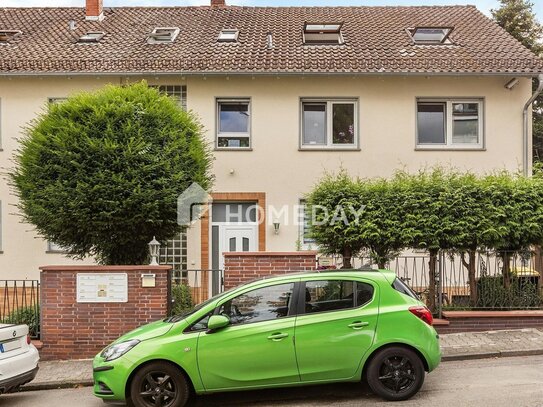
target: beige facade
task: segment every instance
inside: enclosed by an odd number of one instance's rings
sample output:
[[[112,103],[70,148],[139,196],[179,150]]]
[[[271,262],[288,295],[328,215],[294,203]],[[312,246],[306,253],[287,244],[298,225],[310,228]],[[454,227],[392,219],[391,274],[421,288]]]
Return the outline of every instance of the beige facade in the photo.
[[[296,205],[303,196],[325,172],[343,168],[353,175],[364,177],[389,176],[396,169],[404,167],[410,170],[438,164],[481,173],[498,169],[521,170],[523,162],[522,121],[523,107],[531,94],[531,80],[525,77],[510,91],[503,86],[512,77],[498,76],[383,76],[322,75],[315,76],[196,76],[144,77],[150,84],[187,85],[187,106],[199,116],[211,144],[215,145],[217,121],[217,98],[232,99],[242,98],[250,100],[250,127],[251,149],[242,151],[215,151],[214,173],[216,177],[214,192],[265,192],[268,210],[265,229],[266,251],[293,251],[300,236],[300,226],[294,222]],[[48,98],[66,96],[73,92],[98,88],[109,82],[116,84],[139,79],[110,76],[66,77],[22,77],[0,77],[0,132],[1,138],[0,167],[8,169],[23,126],[45,108]],[[417,149],[416,135],[417,99],[436,100],[477,100],[481,102],[482,145],[475,149]],[[4,179],[0,185],[1,227],[0,279],[38,278],[38,266],[49,264],[70,264],[74,262],[61,254],[47,253],[47,243],[36,236],[30,225],[21,223],[15,208],[16,199]],[[345,99],[355,101],[357,121],[354,132],[359,145],[349,150],[305,150],[300,148],[301,120],[301,99]],[[198,268],[206,264],[201,255],[201,244],[208,236],[198,223],[188,231],[188,268]],[[289,214],[272,213],[269,208],[281,209],[285,204]],[[273,220],[280,222],[279,233],[274,233]]]

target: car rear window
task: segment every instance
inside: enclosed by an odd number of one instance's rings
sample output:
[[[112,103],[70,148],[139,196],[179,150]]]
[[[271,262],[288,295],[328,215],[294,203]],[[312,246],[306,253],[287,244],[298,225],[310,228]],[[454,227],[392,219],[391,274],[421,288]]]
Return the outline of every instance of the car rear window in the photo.
[[[396,278],[392,284],[392,287],[397,291],[414,299],[419,300],[419,298],[415,293],[405,282],[398,278]]]

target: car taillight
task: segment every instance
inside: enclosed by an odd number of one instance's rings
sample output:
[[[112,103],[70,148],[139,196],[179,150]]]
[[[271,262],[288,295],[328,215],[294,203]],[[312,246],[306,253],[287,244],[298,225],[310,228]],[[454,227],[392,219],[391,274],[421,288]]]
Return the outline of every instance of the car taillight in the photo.
[[[27,338],[27,344],[30,345],[31,343],[31,339],[30,335],[27,335],[26,340]]]
[[[429,309],[423,306],[414,306],[409,308],[409,311],[416,316],[425,322],[430,325],[432,325],[433,321],[433,317],[431,311],[430,313]]]

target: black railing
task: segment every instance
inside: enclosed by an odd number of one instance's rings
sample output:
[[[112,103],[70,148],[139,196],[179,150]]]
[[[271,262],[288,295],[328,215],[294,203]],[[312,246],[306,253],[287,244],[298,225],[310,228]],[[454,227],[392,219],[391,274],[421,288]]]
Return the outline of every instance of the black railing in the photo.
[[[436,314],[440,314],[444,310],[498,310],[543,309],[543,263],[542,256],[533,251],[513,252],[505,251],[452,253],[442,251],[435,256],[435,266],[429,267],[432,263],[429,255],[398,256],[384,266],[396,272],[397,276],[407,283]],[[364,257],[354,260],[354,267],[368,266],[377,267],[370,257]]]
[[[39,295],[40,285],[38,280],[0,280],[0,323],[9,324],[25,324],[29,326],[29,331],[32,338],[39,338],[40,334],[40,316]]]

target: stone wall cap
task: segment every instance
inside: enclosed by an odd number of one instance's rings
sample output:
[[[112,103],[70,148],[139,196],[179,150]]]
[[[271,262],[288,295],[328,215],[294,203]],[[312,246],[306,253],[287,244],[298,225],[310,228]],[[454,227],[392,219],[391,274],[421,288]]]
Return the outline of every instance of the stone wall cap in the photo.
[[[448,319],[463,318],[490,318],[525,317],[543,317],[543,310],[511,310],[509,311],[444,311],[443,316]]]
[[[45,266],[39,266],[40,271],[61,271],[72,272],[76,271],[85,272],[97,272],[120,271],[166,271],[171,269],[172,267],[168,265],[159,265],[157,266],[147,265],[81,265],[49,265]]]
[[[305,251],[283,252],[276,252],[260,251],[255,252],[224,252],[222,255],[230,257],[238,256],[245,257],[261,257],[284,256],[300,256],[306,257],[311,256],[315,256],[319,253],[316,251]]]

